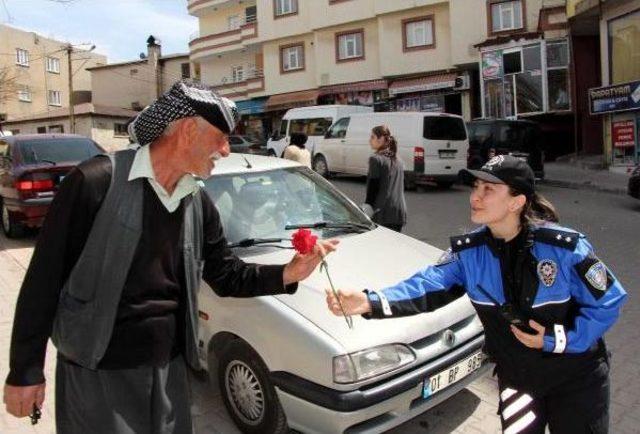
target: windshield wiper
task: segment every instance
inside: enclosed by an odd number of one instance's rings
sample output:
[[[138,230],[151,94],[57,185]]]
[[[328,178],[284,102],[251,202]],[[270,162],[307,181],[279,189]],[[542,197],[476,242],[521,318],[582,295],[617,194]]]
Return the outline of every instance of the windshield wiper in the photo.
[[[370,225],[354,222],[334,222],[323,221],[314,223],[289,225],[285,226],[285,230],[290,230],[303,228],[308,229],[347,229],[361,231],[369,231],[372,229]]]
[[[247,238],[240,241],[233,243],[229,243],[227,247],[232,248],[242,247],[244,248],[259,245],[269,244],[280,243],[284,241],[290,241],[289,239],[283,238]],[[275,245],[271,247],[284,248],[288,248],[290,247],[276,246]]]
[[[33,149],[31,149],[31,152],[32,156],[36,163],[45,162],[45,163],[49,163],[53,165],[57,165],[58,164],[54,161],[45,159],[40,160],[37,155],[36,151]]]

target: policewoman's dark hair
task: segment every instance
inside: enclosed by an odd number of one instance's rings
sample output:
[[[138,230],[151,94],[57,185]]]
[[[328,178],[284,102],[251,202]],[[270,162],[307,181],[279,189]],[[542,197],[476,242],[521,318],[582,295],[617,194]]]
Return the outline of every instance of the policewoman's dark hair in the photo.
[[[535,192],[529,195],[525,195],[527,199],[520,216],[521,225],[532,226],[538,226],[546,222],[559,222],[559,216],[554,206],[543,196]],[[511,196],[516,196],[522,193],[512,187],[511,186],[510,191]]]
[[[388,149],[388,153],[389,153],[392,160],[396,160],[397,150],[397,142],[395,138],[391,134],[389,128],[385,125],[380,125],[372,128],[372,133],[378,138],[384,137],[387,147],[384,149]]]

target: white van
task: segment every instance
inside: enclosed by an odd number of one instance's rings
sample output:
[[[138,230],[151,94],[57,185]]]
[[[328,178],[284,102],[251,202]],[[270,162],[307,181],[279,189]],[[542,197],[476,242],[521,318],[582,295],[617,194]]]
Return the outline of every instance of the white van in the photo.
[[[406,112],[378,112],[365,114],[355,114],[343,117],[335,122],[327,132],[323,139],[315,142],[313,165],[314,170],[325,177],[334,172],[358,175],[366,175],[368,171],[368,161],[373,152],[369,144],[372,129],[379,125],[387,125],[398,143],[398,156],[405,166],[405,183],[408,189],[420,184],[433,183],[449,188],[458,178],[458,172],[466,167],[468,147],[468,141],[465,123],[461,116],[440,113]]]
[[[290,109],[285,114],[280,125],[279,129],[275,131],[267,143],[267,148],[269,155],[283,157],[284,149],[290,144],[290,133],[305,133],[308,137],[306,147],[313,154],[315,147],[315,143],[323,138],[328,128],[338,119],[357,113],[373,113],[372,107],[349,105],[322,105]]]

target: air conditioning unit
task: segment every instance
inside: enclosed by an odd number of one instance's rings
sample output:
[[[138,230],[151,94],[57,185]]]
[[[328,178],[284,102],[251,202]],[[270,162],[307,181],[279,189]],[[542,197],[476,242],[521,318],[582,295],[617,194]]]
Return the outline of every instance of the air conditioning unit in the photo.
[[[465,74],[466,75],[457,76],[455,79],[454,89],[457,90],[468,90],[470,87],[470,79],[469,75]]]

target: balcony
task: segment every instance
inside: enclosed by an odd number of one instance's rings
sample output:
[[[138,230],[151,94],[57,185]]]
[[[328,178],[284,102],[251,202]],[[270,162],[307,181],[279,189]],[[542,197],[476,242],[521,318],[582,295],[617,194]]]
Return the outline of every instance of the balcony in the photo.
[[[187,8],[190,15],[198,17],[219,11],[221,9],[230,6],[234,6],[243,2],[240,0],[188,0]]]
[[[264,78],[263,71],[259,69],[253,69],[241,77],[224,77],[220,83],[213,85],[214,89],[222,96],[230,98],[250,98],[264,92]]]
[[[258,35],[258,25],[255,16],[245,18],[242,22],[238,23],[236,28],[221,32],[202,36],[199,33],[192,35],[189,45],[192,60],[201,60],[205,58],[219,54],[242,50],[246,48]]]

